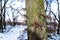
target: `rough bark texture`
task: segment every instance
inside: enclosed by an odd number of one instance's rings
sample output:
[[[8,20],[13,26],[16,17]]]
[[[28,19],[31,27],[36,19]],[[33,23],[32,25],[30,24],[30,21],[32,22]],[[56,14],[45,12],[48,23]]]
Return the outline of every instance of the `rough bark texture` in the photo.
[[[45,14],[44,9],[44,4],[43,0],[26,0],[26,5],[27,17],[28,30],[28,40],[47,40],[47,35],[45,22],[45,18],[39,14]]]

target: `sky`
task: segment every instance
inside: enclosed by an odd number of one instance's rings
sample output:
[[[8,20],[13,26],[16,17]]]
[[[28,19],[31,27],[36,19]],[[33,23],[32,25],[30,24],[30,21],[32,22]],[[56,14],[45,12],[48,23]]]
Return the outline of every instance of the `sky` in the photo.
[[[14,16],[19,16],[19,17],[17,17],[17,21],[19,22],[19,21],[21,22],[27,19],[23,17],[22,15],[25,15],[26,14],[26,11],[25,10],[22,10],[22,8],[25,8],[26,5],[25,5],[25,0],[10,0],[7,2],[6,7],[10,7],[10,4],[14,9],[17,9],[20,13],[17,12],[17,11],[14,10],[12,11],[12,9],[11,8],[8,8],[6,9],[6,21],[9,20],[8,15],[7,14],[9,14],[9,17],[10,17],[11,21],[14,21],[12,19],[14,19],[12,17],[13,14],[11,13],[14,12]],[[20,13],[22,14],[21,16]],[[15,12],[14,12],[15,11]]]
[[[10,5],[15,9],[18,9],[16,10],[20,11],[20,13],[24,15],[25,13],[26,15],[26,11],[25,10],[21,10],[21,9],[26,7],[26,1],[24,0],[9,0],[6,5],[6,7],[10,7]],[[52,12],[53,11],[57,18],[58,18],[57,5],[57,4],[56,0],[51,0],[51,7]],[[12,16],[12,9],[11,8],[7,8],[6,11],[6,20],[5,18],[6,21],[9,20],[7,13],[8,15],[9,13],[10,20],[13,21],[12,18],[13,20]],[[14,12],[14,11],[13,9],[14,14],[15,14],[16,17],[16,15],[20,17],[17,18],[17,21],[21,21],[22,23],[22,20],[26,20],[27,19],[22,16],[16,11]],[[52,14],[50,15],[53,17],[54,17]],[[48,13],[49,12],[45,13],[48,14]],[[49,1],[50,1],[50,0],[47,0]],[[4,3],[4,2],[3,1],[3,3]],[[60,1],[60,0],[59,0],[59,1]]]
[[[57,12],[58,8],[58,5],[56,0],[54,0],[51,5],[51,10],[53,11],[59,21],[58,14],[58,10]],[[60,0],[58,0],[59,4],[59,15],[60,13]]]
[[[57,18],[58,18],[58,11],[56,10],[58,10],[57,6],[58,6],[56,1],[53,1],[51,4],[51,10],[53,11]],[[53,16],[53,15],[52,14],[52,16]]]
[[[51,6],[51,11],[55,14],[57,19],[59,20],[58,17],[58,10],[57,12],[58,8],[57,1],[55,0],[51,0]],[[53,14],[51,12],[51,17],[54,18]],[[47,11],[46,14],[47,15],[50,13]],[[49,4],[50,2],[49,3],[50,0],[48,0]],[[58,22],[57,20],[56,22]],[[46,4],[45,5],[46,7]],[[48,8],[48,10],[49,10],[49,9]],[[59,0],[59,1],[60,1],[60,0]]]

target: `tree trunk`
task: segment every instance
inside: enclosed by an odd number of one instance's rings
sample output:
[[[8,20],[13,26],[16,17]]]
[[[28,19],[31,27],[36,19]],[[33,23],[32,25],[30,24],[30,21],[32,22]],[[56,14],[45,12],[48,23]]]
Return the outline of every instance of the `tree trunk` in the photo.
[[[3,25],[2,20],[2,8],[1,10],[2,6],[2,1],[0,1],[0,10],[1,8],[0,13],[0,31],[1,31],[3,27],[1,26],[3,26],[2,23]]]
[[[39,14],[44,14],[45,16],[44,3],[43,1],[45,0],[26,0],[26,5],[27,17],[28,30],[28,40],[47,40],[47,34],[46,29],[45,18],[41,15]]]

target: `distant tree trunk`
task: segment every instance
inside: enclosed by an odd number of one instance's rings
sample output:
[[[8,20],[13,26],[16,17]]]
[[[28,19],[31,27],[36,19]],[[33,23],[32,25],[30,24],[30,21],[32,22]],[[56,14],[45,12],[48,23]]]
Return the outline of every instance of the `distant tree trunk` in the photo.
[[[0,32],[2,29],[2,25],[3,27],[2,22],[2,8],[1,10],[2,6],[2,0],[0,2]]]
[[[59,30],[60,32],[60,17],[59,6],[59,1],[57,0],[58,8],[58,13],[59,23],[58,27],[57,34],[60,34]]]
[[[2,7],[2,0],[0,2],[0,31],[4,32],[3,31],[4,28],[5,30],[5,10],[6,12],[5,8],[6,2],[5,4],[6,0],[4,0],[4,4],[3,2],[4,5]]]
[[[46,29],[45,18],[39,14],[44,14],[45,16],[44,3],[43,1],[45,0],[26,0],[26,6],[27,14],[27,18],[28,30],[28,40],[47,40],[47,34]]]
[[[4,8],[3,17],[4,24],[2,25],[4,26],[3,29],[6,29],[5,25],[6,25],[5,21],[5,17],[6,7],[5,9],[6,4],[4,4]],[[6,1],[8,0],[4,0],[4,2],[8,3]]]

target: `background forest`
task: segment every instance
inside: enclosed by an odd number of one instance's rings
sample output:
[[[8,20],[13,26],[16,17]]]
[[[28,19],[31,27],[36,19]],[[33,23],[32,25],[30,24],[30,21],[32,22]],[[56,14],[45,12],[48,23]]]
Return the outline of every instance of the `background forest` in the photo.
[[[0,0],[0,40],[60,40],[60,0]]]

